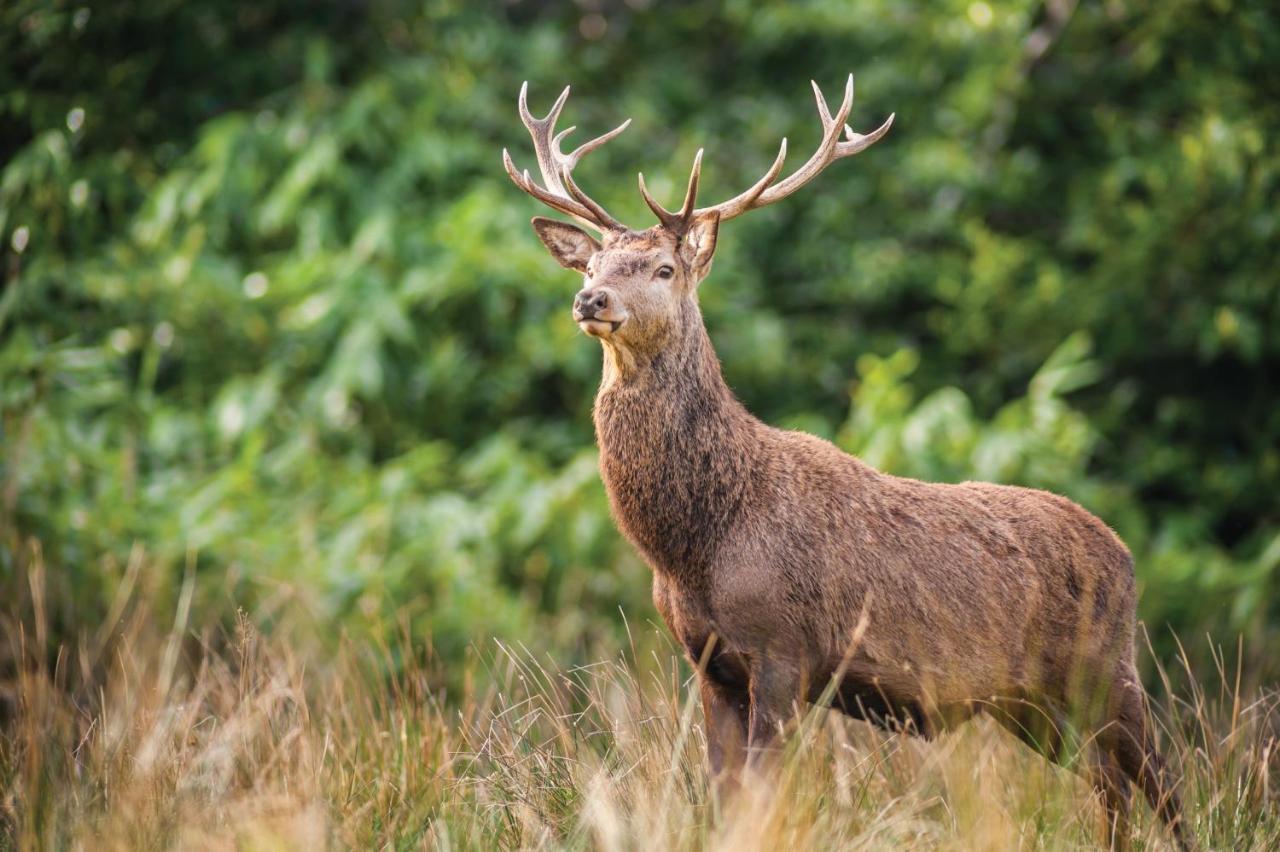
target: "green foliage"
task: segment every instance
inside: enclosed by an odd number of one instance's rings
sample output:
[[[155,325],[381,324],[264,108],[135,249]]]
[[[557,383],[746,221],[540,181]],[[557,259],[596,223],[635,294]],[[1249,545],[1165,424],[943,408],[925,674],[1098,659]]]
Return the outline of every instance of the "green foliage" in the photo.
[[[1049,488],[1076,498],[1114,524],[1136,552],[1145,616],[1155,628],[1276,636],[1280,614],[1280,412],[1270,380],[1279,366],[1280,98],[1275,86],[1280,24],[1263,2],[1066,4],[951,2],[917,8],[899,3],[602,3],[597,12],[537,3],[365,2],[314,15],[311,3],[70,4],[24,0],[0,10],[0,276],[0,584],[15,583],[27,540],[39,540],[61,583],[55,620],[69,632],[106,611],[135,543],[170,570],[147,580],[162,593],[192,564],[210,617],[248,605],[264,623],[303,613],[349,630],[387,632],[404,613],[448,657],[494,633],[568,649],[619,631],[618,609],[647,613],[647,574],[613,529],[595,470],[588,413],[600,355],[567,321],[574,280],[547,259],[524,223],[537,206],[506,182],[499,150],[532,164],[513,101],[523,78],[540,112],[567,81],[576,86],[565,121],[596,133],[630,114],[633,128],[582,166],[581,181],[627,222],[648,224],[629,174],[643,167],[659,196],[675,197],[694,149],[706,144],[705,197],[727,197],[756,179],[785,134],[797,164],[817,135],[807,78],[833,89],[849,70],[858,76],[855,129],[899,115],[887,139],[786,203],[727,225],[703,305],[731,384],[764,419],[829,435],[884,469],[936,480],[983,478]]]

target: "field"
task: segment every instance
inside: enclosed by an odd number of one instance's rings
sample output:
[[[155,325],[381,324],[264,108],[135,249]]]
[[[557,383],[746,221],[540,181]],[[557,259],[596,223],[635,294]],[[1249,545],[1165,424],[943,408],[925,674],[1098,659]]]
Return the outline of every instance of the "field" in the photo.
[[[573,179],[630,227],[652,226],[635,174],[668,206],[681,196],[695,152],[705,149],[699,199],[729,200],[764,173],[785,137],[790,175],[821,138],[811,79],[834,101],[851,72],[857,80],[849,127],[864,133],[897,115],[889,135],[781,202],[724,224],[698,303],[730,389],[763,422],[820,436],[887,473],[935,482],[988,481],[1045,489],[1072,499],[1109,524],[1133,552],[1138,592],[1139,665],[1165,752],[1184,776],[1190,824],[1204,849],[1280,849],[1280,146],[1280,21],[1273,0],[940,0],[927,4],[887,0],[348,0],[318,4],[293,0],[0,1],[0,849],[336,848],[1093,848],[1102,837],[1101,810],[1072,766],[1050,766],[985,720],[931,742],[893,737],[817,710],[798,720],[780,775],[729,803],[710,799],[691,672],[656,619],[647,566],[617,530],[601,480],[591,414],[602,354],[569,318],[581,278],[557,266],[528,225],[544,208],[510,184],[502,152],[533,168],[534,148],[516,110],[523,83],[539,116],[571,85],[561,122],[579,143],[632,118],[628,131],[584,160]],[[1169,841],[1140,806],[1133,843],[1159,849]]]
[[[243,618],[231,632],[198,628],[185,593],[167,633],[155,632],[144,602],[125,599],[93,640],[59,650],[51,664],[33,651],[47,640],[41,602],[43,578],[38,564],[28,578],[33,608],[21,622],[5,621],[5,637],[21,662],[16,682],[4,685],[2,712],[9,718],[0,741],[0,826],[16,848],[145,849],[779,849],[1060,849],[1093,847],[1106,835],[1101,806],[1078,775],[1034,755],[988,719],[932,741],[884,733],[817,708],[795,721],[779,773],[753,782],[727,803],[711,799],[704,765],[701,714],[688,670],[660,630],[638,624],[627,652],[570,669],[520,647],[489,641],[467,665],[462,692],[445,697],[438,668],[411,635],[380,647],[341,641],[336,653],[319,659],[259,633]],[[1184,777],[1183,793],[1194,834],[1205,849],[1268,850],[1280,845],[1280,692],[1244,687],[1230,662],[1232,652],[1210,680],[1168,677],[1153,707],[1165,752]],[[1147,810],[1138,807],[1131,829],[1136,848],[1167,848],[1169,840]]]

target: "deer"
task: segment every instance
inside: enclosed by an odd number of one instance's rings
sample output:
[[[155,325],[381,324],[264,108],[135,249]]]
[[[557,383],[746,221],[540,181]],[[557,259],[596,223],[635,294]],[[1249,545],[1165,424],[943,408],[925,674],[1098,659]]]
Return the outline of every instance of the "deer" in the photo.
[[[574,322],[603,348],[603,369],[593,411],[601,474],[615,523],[652,570],[655,607],[693,666],[703,711],[710,776],[725,796],[740,787],[744,773],[765,772],[794,714],[815,702],[889,730],[929,738],[985,713],[1050,760],[1064,761],[1077,731],[1090,756],[1073,762],[1101,797],[1111,845],[1125,845],[1133,783],[1183,848],[1191,848],[1172,770],[1158,751],[1135,661],[1136,593],[1133,557],[1106,523],[1065,497],[1041,490],[980,482],[928,483],[881,472],[817,436],[771,427],[748,412],[727,385],[699,308],[698,289],[711,270],[720,224],[795,194],[837,160],[863,152],[888,134],[894,115],[865,135],[847,125],[855,90],[851,74],[834,115],[817,83],[812,84],[823,135],[813,154],[791,174],[779,180],[788,151],[785,137],[772,164],[755,184],[721,204],[696,207],[703,150],[695,155],[682,205],[674,213],[655,201],[640,173],[639,192],[659,223],[644,230],[629,229],[579,188],[571,174],[580,161],[627,129],[630,120],[564,154],[556,124],[571,89],[566,87],[542,119],[529,112],[527,82],[521,87],[517,110],[533,141],[541,184],[502,150],[506,172],[519,189],[578,224],[538,216],[532,228],[557,263],[583,276],[571,308]]]

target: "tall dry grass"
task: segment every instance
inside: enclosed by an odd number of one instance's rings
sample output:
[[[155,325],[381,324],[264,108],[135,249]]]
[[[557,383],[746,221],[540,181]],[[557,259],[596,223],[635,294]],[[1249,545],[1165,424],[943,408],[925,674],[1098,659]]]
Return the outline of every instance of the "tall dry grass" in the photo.
[[[336,654],[301,653],[278,637],[260,635],[245,617],[231,630],[203,630],[194,622],[188,586],[167,631],[135,600],[74,646],[51,650],[43,613],[43,577],[34,569],[28,578],[30,607],[2,616],[12,677],[0,687],[0,846],[17,848],[140,849],[514,848],[723,849],[937,848],[942,849],[1085,848],[1104,837],[1100,807],[1081,778],[1034,755],[994,725],[981,721],[931,743],[887,734],[816,709],[798,722],[773,789],[751,788],[723,809],[708,796],[700,712],[684,665],[667,643],[570,670],[516,647],[493,641],[455,694],[446,695],[414,636],[393,648],[346,641]],[[1185,777],[1184,794],[1192,829],[1205,848],[1280,849],[1280,693],[1243,686],[1224,660],[1218,671],[1155,702],[1164,751]],[[1134,845],[1163,848],[1169,840],[1145,808],[1136,809]]]

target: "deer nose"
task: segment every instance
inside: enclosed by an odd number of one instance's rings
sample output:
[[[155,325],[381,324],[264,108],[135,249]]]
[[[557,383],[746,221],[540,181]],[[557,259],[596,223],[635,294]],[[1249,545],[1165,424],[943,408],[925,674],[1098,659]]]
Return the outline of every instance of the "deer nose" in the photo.
[[[609,300],[607,292],[603,290],[584,289],[578,292],[575,299],[575,310],[584,317],[589,317],[608,308]]]

